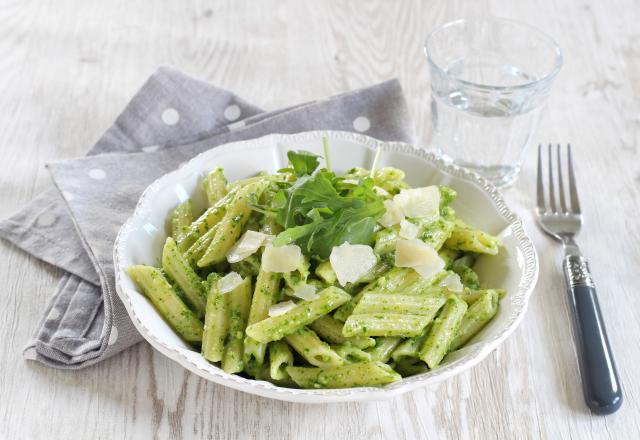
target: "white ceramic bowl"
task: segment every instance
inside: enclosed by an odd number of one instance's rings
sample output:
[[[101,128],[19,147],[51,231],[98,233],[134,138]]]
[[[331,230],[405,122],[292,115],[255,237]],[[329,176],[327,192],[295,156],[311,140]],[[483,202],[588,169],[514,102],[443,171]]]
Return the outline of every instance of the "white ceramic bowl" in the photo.
[[[511,334],[523,318],[538,275],[538,261],[534,247],[517,215],[507,207],[500,193],[487,181],[471,171],[448,164],[433,154],[404,143],[382,142],[362,135],[344,132],[322,132],[316,131],[290,135],[271,135],[256,139],[219,146],[201,154],[178,169],[158,179],[144,191],[133,214],[121,228],[114,247],[114,259],[117,291],[137,329],[150,344],[162,353],[203,378],[241,391],[281,400],[314,403],[375,400],[385,399],[443,380],[477,364]],[[262,170],[273,172],[287,165],[286,152],[291,149],[302,149],[322,154],[322,136],[328,136],[333,169],[339,173],[356,166],[370,168],[377,146],[383,147],[378,166],[395,166],[405,171],[408,183],[415,187],[438,183],[449,185],[458,191],[458,198],[452,206],[463,220],[501,238],[504,246],[497,257],[482,256],[475,266],[483,283],[489,286],[504,287],[509,294],[502,300],[499,314],[465,347],[448,355],[441,366],[435,370],[407,378],[382,388],[358,388],[327,390],[308,390],[283,388],[264,381],[253,380],[226,373],[208,362],[175,334],[126,274],[126,268],[134,264],[157,265],[168,230],[167,215],[179,202],[191,196],[196,208],[205,208],[205,199],[199,184],[202,177],[216,166],[222,166],[229,181],[251,176]]]

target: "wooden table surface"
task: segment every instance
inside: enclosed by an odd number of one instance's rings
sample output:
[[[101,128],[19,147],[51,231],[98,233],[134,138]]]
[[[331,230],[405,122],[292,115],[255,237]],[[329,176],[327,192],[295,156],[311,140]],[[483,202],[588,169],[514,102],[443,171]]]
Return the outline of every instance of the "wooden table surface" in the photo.
[[[536,229],[530,209],[533,202],[535,151],[530,148],[520,181],[506,196],[526,220],[540,255],[540,278],[522,326],[496,351],[470,371],[435,386],[385,402],[310,406],[273,401],[234,391],[199,379],[142,343],[94,367],[74,372],[52,370],[22,359],[21,352],[62,272],[38,261],[5,242],[0,242],[0,280],[3,286],[0,313],[0,439],[240,438],[310,439],[519,438],[631,439],[640,437],[640,292],[637,281],[640,253],[640,5],[632,0],[558,2],[551,0],[501,2],[423,1],[221,1],[217,2],[83,1],[62,0],[54,2],[0,2],[0,217],[9,215],[51,184],[43,164],[53,159],[81,156],[108,126],[156,66],[167,63],[235,92],[262,107],[272,109],[361,87],[394,77],[400,77],[420,138],[429,140],[429,78],[421,47],[426,32],[451,19],[492,14],[527,21],[552,34],[564,51],[565,63],[534,142],[573,142],[586,222],[579,241],[591,262],[625,394],[625,403],[618,413],[606,417],[589,415],[583,403],[560,264],[560,248]]]

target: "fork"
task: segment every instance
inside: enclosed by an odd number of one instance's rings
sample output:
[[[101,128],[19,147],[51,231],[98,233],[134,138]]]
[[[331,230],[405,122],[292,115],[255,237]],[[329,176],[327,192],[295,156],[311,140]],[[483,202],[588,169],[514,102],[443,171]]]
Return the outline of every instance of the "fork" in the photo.
[[[585,402],[592,412],[599,414],[611,414],[621,406],[623,400],[621,388],[597,297],[595,285],[592,279],[587,260],[582,255],[574,239],[583,222],[575,179],[571,149],[571,145],[567,145],[568,199],[564,197],[567,191],[563,178],[562,151],[560,144],[555,148],[556,164],[554,173],[554,152],[551,144],[548,145],[548,191],[545,198],[545,187],[543,174],[543,147],[540,143],[538,151],[537,186],[537,214],[538,222],[543,231],[562,242],[565,255],[563,262],[564,273],[571,304],[574,324],[574,334],[578,350],[578,356]]]

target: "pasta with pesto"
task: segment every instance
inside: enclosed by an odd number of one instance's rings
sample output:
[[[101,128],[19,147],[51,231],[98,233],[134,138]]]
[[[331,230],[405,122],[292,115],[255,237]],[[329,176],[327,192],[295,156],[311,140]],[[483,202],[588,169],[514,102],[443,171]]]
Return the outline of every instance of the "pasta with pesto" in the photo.
[[[157,267],[137,265],[128,268],[129,276],[174,331],[207,360],[229,373],[270,381],[279,386],[314,389],[383,386],[409,376],[438,368],[452,351],[465,347],[499,312],[500,300],[507,293],[497,286],[485,286],[473,267],[481,255],[495,256],[500,250],[500,240],[484,231],[477,230],[459,218],[451,205],[457,195],[454,189],[437,185],[413,188],[405,182],[405,172],[392,166],[369,170],[356,167],[340,175],[321,163],[321,157],[305,151],[288,151],[288,167],[229,183],[222,168],[216,167],[202,179],[192,200],[181,200],[169,214],[167,236]],[[206,206],[198,207],[196,200],[206,200]]]

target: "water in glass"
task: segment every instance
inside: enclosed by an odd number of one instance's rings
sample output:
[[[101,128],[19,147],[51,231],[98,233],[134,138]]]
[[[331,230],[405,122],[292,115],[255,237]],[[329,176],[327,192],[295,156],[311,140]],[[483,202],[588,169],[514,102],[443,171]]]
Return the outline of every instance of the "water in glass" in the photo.
[[[438,90],[432,89],[431,114],[435,137],[434,144],[443,156],[463,166],[473,169],[500,186],[509,185],[519,173],[521,157],[537,124],[540,106],[532,108],[523,104],[521,95],[513,93],[506,94],[495,91],[477,90],[461,87],[454,87],[450,89]],[[516,85],[532,81],[536,79],[514,66],[503,64],[497,72],[495,66],[483,65],[470,67],[484,72],[479,75],[484,77],[500,75],[500,84]],[[451,64],[446,70],[447,74],[456,77],[462,76],[460,69],[469,68],[469,60],[460,60]],[[495,70],[489,75],[488,69]]]

